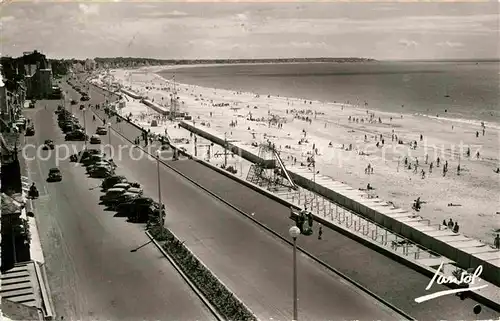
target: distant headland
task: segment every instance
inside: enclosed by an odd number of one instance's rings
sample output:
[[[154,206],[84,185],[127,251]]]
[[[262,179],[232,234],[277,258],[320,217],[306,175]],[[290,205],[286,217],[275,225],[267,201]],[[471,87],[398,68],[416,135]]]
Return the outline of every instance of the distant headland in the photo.
[[[351,57],[331,58],[326,57],[312,58],[277,58],[255,59],[154,59],[146,58],[124,57],[116,57],[112,58],[94,58],[94,60],[98,66],[106,65],[114,67],[128,67],[163,65],[171,65],[224,64],[251,64],[274,63],[353,63],[376,62],[376,59]]]

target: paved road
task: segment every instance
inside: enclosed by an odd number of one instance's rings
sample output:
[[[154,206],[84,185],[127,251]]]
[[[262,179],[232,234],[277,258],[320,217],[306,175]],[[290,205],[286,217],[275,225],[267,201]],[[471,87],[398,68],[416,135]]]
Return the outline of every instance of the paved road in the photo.
[[[414,302],[414,298],[430,293],[424,290],[431,279],[360,244],[341,234],[325,229],[322,242],[313,237],[300,239],[300,245],[344,274],[350,277],[370,290],[414,317],[421,320],[446,319],[450,320],[467,319],[478,319],[472,312],[473,306],[479,303],[470,299],[462,301],[453,295],[446,296],[419,304]],[[286,237],[290,224],[288,208],[263,196],[252,190],[195,162],[169,162],[174,167],[217,194],[222,196],[242,210],[248,213],[255,213],[254,218]],[[132,126],[121,122],[120,127],[121,133],[131,138],[138,136],[141,132]],[[483,307],[483,312],[478,316],[482,319],[496,319],[500,317],[500,313],[491,309]],[[448,290],[443,286],[434,285],[432,291]],[[94,98],[99,99],[101,90],[93,89]]]
[[[291,266],[292,248],[252,222],[162,165],[160,169],[162,185],[162,197],[168,212],[166,223],[171,230],[182,239],[185,243],[238,297],[243,300],[258,317],[263,320],[275,319],[282,320],[290,320],[292,308],[292,270]],[[402,317],[336,275],[324,269],[305,256],[298,256],[299,282],[299,312],[301,320],[374,320],[401,320]],[[154,160],[145,157],[138,159],[122,151],[122,156],[113,158],[123,173],[130,179],[141,183],[147,195],[155,196],[157,192],[157,171]],[[98,123],[93,123],[87,114],[88,132],[94,131]],[[129,143],[114,135],[111,140],[113,145]],[[91,104],[97,103],[98,95],[92,92]],[[133,134],[132,138],[138,135],[131,129],[123,128],[125,132]],[[188,160],[177,162],[188,164]]]
[[[129,251],[150,240],[145,235],[142,226],[127,223],[124,219],[114,218],[111,212],[106,212],[98,205],[99,189],[94,187],[100,182],[86,177],[84,169],[65,160],[60,162],[59,167],[63,174],[63,181],[59,183],[45,183],[49,168],[54,167],[56,162],[54,154],[46,160],[39,159],[50,153],[41,151],[39,158],[32,161],[27,161],[29,177],[35,181],[40,191],[40,198],[34,202],[40,237],[45,255],[47,272],[57,315],[69,320],[210,320],[215,319],[188,286],[184,282],[171,265],[164,259],[153,245],[149,245],[133,253]],[[36,136],[25,138],[28,144],[41,145],[45,139],[53,139],[56,144],[64,144],[63,138],[55,120],[54,111],[58,101],[41,101],[34,110],[26,111],[27,117],[35,120]],[[35,155],[34,148],[25,150],[29,158]],[[82,143],[68,144],[78,150],[82,148]],[[41,105],[47,105],[46,111]]]

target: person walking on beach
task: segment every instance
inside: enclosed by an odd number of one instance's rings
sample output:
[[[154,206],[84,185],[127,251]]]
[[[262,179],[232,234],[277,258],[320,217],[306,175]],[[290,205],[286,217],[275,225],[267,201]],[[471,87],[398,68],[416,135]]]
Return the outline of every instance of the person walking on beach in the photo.
[[[496,249],[500,249],[500,235],[498,234],[497,234],[494,240],[494,246]]]
[[[455,222],[455,223],[452,230],[454,233],[458,233],[459,231],[459,227],[458,222]]]
[[[431,162],[429,168],[429,173],[432,173],[433,166],[433,162]]]
[[[451,229],[453,228],[454,224],[453,220],[450,218],[448,222],[448,228]]]

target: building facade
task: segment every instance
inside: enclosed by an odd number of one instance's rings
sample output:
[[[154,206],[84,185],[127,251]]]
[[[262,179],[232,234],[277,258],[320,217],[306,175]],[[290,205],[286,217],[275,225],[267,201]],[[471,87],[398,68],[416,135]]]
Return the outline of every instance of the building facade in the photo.
[[[38,79],[38,97],[41,98],[49,98],[49,97],[52,93],[52,70],[50,69],[38,69],[36,75]]]
[[[85,60],[84,69],[87,71],[92,71],[96,69],[96,62],[92,59],[87,59]]]

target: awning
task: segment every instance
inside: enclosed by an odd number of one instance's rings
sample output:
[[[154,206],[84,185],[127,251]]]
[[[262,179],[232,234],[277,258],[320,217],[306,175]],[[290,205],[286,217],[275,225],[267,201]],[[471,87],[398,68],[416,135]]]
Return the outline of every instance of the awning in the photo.
[[[1,211],[2,215],[15,214],[19,214],[21,213],[22,205],[21,207],[22,204],[16,201],[16,200],[4,193],[2,193],[1,196]]]

